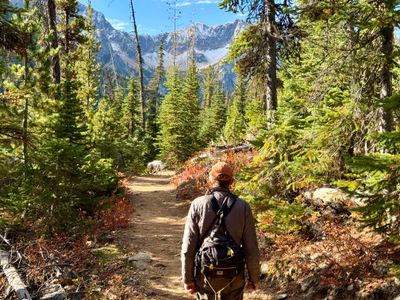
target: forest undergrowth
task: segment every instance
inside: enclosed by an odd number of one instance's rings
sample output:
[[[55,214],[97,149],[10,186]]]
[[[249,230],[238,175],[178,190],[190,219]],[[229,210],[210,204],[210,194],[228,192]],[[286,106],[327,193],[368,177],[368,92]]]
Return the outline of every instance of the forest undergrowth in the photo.
[[[135,209],[131,201],[129,192],[125,188],[128,180],[125,176],[119,182],[117,192],[114,196],[103,200],[91,216],[84,214],[80,216],[79,227],[79,231],[74,234],[67,232],[50,235],[42,235],[42,231],[36,227],[37,223],[18,225],[5,228],[5,233],[1,236],[0,247],[10,252],[10,262],[17,267],[20,276],[30,292],[33,299],[39,299],[44,295],[61,292],[70,299],[111,299],[108,295],[118,295],[119,299],[131,299],[133,288],[122,288],[123,269],[127,266],[125,262],[114,258],[121,254],[119,248],[114,244],[116,232],[127,227],[132,220]],[[9,285],[5,276],[0,277],[0,291],[6,299],[14,299],[13,291],[9,289]]]
[[[400,292],[400,281],[398,277],[398,271],[400,248],[397,243],[391,242],[367,227],[363,226],[362,216],[357,210],[358,206],[349,195],[336,189],[335,193],[322,200],[316,196],[313,200],[305,190],[301,201],[293,202],[289,205],[301,205],[300,209],[307,212],[297,216],[293,213],[275,218],[273,217],[285,204],[281,203],[276,207],[262,208],[251,201],[257,221],[259,247],[262,254],[262,282],[264,286],[273,289],[277,295],[291,299],[394,299]],[[249,199],[242,188],[243,180],[241,173],[245,172],[259,153],[254,150],[241,152],[227,151],[221,152],[214,149],[210,149],[196,155],[193,160],[188,161],[183,169],[172,181],[178,185],[177,197],[192,199],[203,194],[209,187],[207,183],[208,173],[212,164],[219,160],[227,161],[234,166],[237,179],[233,186],[233,191],[243,198]]]

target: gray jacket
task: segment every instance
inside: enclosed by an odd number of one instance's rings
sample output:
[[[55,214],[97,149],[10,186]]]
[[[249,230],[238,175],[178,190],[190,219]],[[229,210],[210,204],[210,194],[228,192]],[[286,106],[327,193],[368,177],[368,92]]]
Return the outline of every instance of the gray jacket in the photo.
[[[196,253],[200,246],[200,240],[203,235],[212,222],[215,216],[209,196],[202,196],[195,199],[191,204],[187,218],[184,231],[181,255],[182,269],[182,278],[185,284],[194,282],[194,263]],[[238,197],[231,211],[225,218],[225,223],[228,231],[235,242],[242,246],[245,254],[245,259],[250,281],[255,282],[259,282],[260,270],[259,262],[260,256],[257,241],[254,220],[251,209],[248,203]],[[219,204],[221,206],[224,199],[228,192],[222,188],[214,188],[213,193]]]

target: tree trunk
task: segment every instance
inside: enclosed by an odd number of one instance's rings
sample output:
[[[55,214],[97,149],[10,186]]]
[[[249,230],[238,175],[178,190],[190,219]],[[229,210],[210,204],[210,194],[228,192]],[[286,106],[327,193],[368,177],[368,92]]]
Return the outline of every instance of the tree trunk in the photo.
[[[52,32],[51,48],[55,50],[58,46],[58,38],[56,24],[56,9],[55,0],[48,0],[47,4],[48,8],[49,22],[49,27]],[[61,77],[60,62],[59,55],[57,54],[53,56],[52,61],[52,70],[53,82],[57,84],[61,82]]]
[[[177,51],[177,21],[178,17],[177,4],[177,0],[173,0],[172,2],[169,2],[169,5],[173,5],[172,10],[173,8],[173,67],[177,66],[176,65]]]
[[[268,122],[270,125],[274,123],[274,112],[277,108],[277,58],[276,60],[277,52],[277,46],[276,27],[277,29],[275,18],[276,11],[275,4],[273,0],[269,0],[265,2],[265,12],[263,24],[266,32],[267,46],[267,59],[266,82],[266,106],[268,117]]]
[[[64,12],[65,14],[65,21],[64,25],[65,27],[65,31],[64,36],[65,34],[64,43],[64,50],[66,54],[69,54],[70,50],[70,30],[69,26],[70,22],[70,9],[68,8],[66,8]]]
[[[117,74],[115,64],[113,52],[111,44],[108,38],[107,40],[107,44],[109,51],[111,60],[112,68],[114,83],[116,87],[119,87],[119,83]]]
[[[137,27],[136,22],[134,9],[132,0],[130,0],[131,9],[132,17],[134,28],[134,36],[136,49],[139,78],[139,98],[141,105],[142,128],[143,134],[145,131],[145,109],[144,94],[143,63],[141,52]]]
[[[381,85],[380,98],[383,102],[388,96],[389,98],[392,94],[392,73],[391,69],[393,64],[392,59],[394,39],[394,26],[391,24],[386,26],[381,30],[382,36],[382,51],[381,51],[384,61],[381,72]],[[393,130],[393,117],[391,111],[381,107],[380,116],[380,132],[389,132]]]
[[[161,40],[159,49],[158,58],[158,65],[156,71],[157,71],[156,76],[156,89],[155,87],[157,99],[160,97],[160,89],[162,81],[162,79],[164,75],[164,40]],[[160,104],[157,100],[156,102],[156,107]]]
[[[106,88],[108,85],[108,94],[106,91],[105,94],[107,94],[114,103],[115,99],[115,88],[113,80],[109,72],[105,72],[104,75],[105,84]]]
[[[19,276],[17,271],[11,264],[9,258],[9,253],[3,250],[0,250],[0,264],[3,270],[3,272],[7,279],[9,284],[15,292],[17,296],[18,299],[23,300],[30,300],[32,299],[28,291],[26,286]]]
[[[26,168],[28,164],[28,126],[29,106],[29,101],[28,97],[25,97],[24,107],[23,120],[23,150],[24,162]],[[24,58],[25,72],[25,88],[27,87],[28,81],[28,61],[27,54]]]

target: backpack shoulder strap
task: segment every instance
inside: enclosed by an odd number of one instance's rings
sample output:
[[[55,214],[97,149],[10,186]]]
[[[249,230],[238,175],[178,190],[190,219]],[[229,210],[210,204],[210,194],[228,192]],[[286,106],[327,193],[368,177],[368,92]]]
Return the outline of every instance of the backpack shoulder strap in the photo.
[[[215,197],[213,196],[215,195],[212,195],[211,202],[213,211],[214,211],[216,215],[217,215],[220,208],[220,207]]]
[[[222,219],[228,215],[232,209],[235,203],[236,203],[237,197],[235,194],[230,193],[228,196],[227,200],[224,207],[224,203],[221,208],[222,208],[223,212]]]
[[[209,226],[200,239],[200,245],[202,244],[204,240],[209,234],[211,230],[217,223],[218,227],[223,222],[224,218],[228,215],[236,201],[237,197],[237,196],[231,193],[224,199],[224,200],[221,206],[221,208],[219,205],[214,195],[212,195],[211,202],[214,213],[215,211],[215,216],[213,220],[210,224]]]

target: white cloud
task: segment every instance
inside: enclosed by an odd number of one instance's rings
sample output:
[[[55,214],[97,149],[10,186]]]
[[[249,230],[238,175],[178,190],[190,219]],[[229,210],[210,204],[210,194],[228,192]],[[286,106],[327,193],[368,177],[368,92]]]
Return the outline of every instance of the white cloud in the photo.
[[[219,3],[219,0],[200,0],[195,3],[197,4],[215,4]]]
[[[120,30],[127,30],[127,29],[130,24],[131,23],[127,22],[117,19],[110,19],[108,20],[115,29]]]
[[[177,3],[177,7],[181,7],[188,6],[195,4],[201,5],[208,4],[217,4],[221,1],[219,0],[191,0],[193,1],[189,1],[179,2]],[[164,1],[166,0],[161,0]]]
[[[153,28],[139,24],[138,25],[139,34],[140,34],[144,33],[142,34],[154,35],[158,33],[160,32],[158,31],[154,28]]]
[[[188,2],[184,2],[180,3],[177,3],[176,6],[179,7],[189,6],[193,4],[194,3]]]

